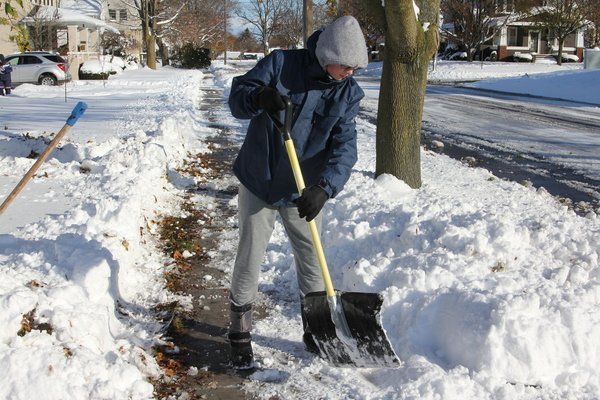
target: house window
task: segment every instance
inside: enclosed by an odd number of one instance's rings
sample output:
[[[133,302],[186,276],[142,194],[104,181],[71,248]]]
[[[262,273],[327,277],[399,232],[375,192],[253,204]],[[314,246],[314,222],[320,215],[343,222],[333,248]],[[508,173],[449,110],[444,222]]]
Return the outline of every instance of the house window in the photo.
[[[114,21],[116,21],[117,17],[117,10],[113,9],[109,9],[109,20]]]
[[[127,19],[127,10],[125,9],[120,9],[119,12],[119,19],[123,21],[126,21]]]
[[[517,44],[517,28],[515,27],[508,27],[507,30],[507,45],[510,46],[516,46]]]
[[[507,46],[527,46],[527,36],[528,32],[522,27],[507,27]]]

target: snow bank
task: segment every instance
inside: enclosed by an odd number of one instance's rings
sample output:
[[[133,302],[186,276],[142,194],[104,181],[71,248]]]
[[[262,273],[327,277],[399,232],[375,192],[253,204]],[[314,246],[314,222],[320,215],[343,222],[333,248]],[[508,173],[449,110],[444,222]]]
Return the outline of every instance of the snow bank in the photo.
[[[75,125],[71,139],[52,154],[42,170],[46,177],[34,179],[32,186],[44,179],[62,183],[55,190],[71,196],[72,208],[60,216],[48,216],[39,222],[25,226],[19,233],[0,234],[0,323],[4,328],[0,334],[0,363],[4,372],[0,378],[0,398],[69,398],[152,398],[154,388],[148,381],[149,376],[158,376],[162,373],[148,350],[156,341],[162,326],[156,321],[152,307],[159,303],[176,299],[164,290],[163,274],[165,261],[148,246],[146,232],[155,230],[156,214],[170,209],[177,190],[170,179],[178,174],[176,169],[189,150],[198,149],[192,134],[196,129],[194,110],[200,94],[196,88],[203,75],[199,72],[182,71],[156,80],[155,71],[132,72],[127,81],[113,80],[78,85],[71,95],[87,101],[89,108],[80,121],[93,120],[98,113],[124,118],[112,126],[106,124],[103,140],[78,140],[77,130],[85,130],[85,123]],[[24,158],[33,149],[39,150],[44,141],[35,138],[33,147],[27,140],[10,139],[0,158],[2,174],[19,177],[35,160]],[[122,94],[122,83],[137,87],[139,101],[131,102],[131,96],[125,108],[109,98]],[[165,94],[148,95],[147,85]],[[91,87],[97,96],[86,98],[85,91]],[[19,96],[30,96],[27,88],[19,89]],[[28,132],[35,137],[42,132]],[[29,106],[36,108],[34,99]]]

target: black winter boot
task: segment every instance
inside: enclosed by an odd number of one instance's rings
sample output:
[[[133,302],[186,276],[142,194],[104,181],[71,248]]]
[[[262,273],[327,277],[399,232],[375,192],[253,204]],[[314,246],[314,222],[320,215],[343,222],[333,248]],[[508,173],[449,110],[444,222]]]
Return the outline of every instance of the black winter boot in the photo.
[[[230,332],[228,336],[230,343],[230,355],[231,363],[234,369],[244,370],[254,368],[254,361],[253,352],[251,344],[251,334],[248,332]]]
[[[230,304],[230,321],[231,323],[228,335],[230,346],[230,357],[233,368],[238,369],[249,369],[254,368],[254,360],[251,342],[251,336],[250,332],[252,327],[252,304],[247,305],[240,307]]]
[[[301,302],[301,316],[303,327],[303,341],[306,350],[319,356],[320,351],[313,337],[305,315],[304,306]]]

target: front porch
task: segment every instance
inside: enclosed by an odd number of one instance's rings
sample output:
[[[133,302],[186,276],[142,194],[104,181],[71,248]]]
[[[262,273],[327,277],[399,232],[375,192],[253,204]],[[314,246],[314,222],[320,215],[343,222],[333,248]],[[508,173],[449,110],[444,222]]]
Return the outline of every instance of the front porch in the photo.
[[[58,8],[50,6],[40,6],[33,15],[22,19],[22,23],[34,29],[42,24],[46,24],[52,27],[55,34],[52,47],[60,50],[61,55],[65,58],[68,64],[68,71],[73,79],[78,79],[80,66],[86,61],[92,59],[98,59],[102,53],[101,34],[106,31],[120,33],[117,29],[98,19],[71,10]]]
[[[548,34],[533,27],[527,22],[515,22],[501,29],[500,34],[494,39],[494,43],[497,47],[498,59],[501,61],[509,59],[517,53],[524,54],[531,54],[535,62],[544,62],[549,60],[558,56],[559,44],[557,38],[551,38]],[[580,63],[583,59],[584,49],[584,34],[583,30],[578,30],[577,32],[568,36],[563,45],[563,55],[573,55],[577,56]]]

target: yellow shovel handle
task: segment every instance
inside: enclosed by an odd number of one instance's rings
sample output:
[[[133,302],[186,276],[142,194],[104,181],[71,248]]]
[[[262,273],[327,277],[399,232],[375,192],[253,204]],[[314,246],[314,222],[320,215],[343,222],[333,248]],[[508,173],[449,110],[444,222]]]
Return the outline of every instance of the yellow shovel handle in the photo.
[[[330,276],[321,241],[317,226],[314,219],[307,223],[308,224],[312,239],[314,249],[317,256],[324,282],[327,296],[330,297],[335,297],[335,291]],[[292,168],[298,191],[301,195],[305,187],[305,185],[297,155],[292,139],[285,139],[285,146]]]

